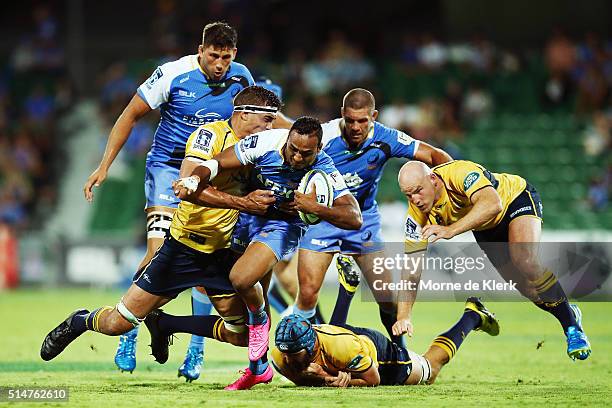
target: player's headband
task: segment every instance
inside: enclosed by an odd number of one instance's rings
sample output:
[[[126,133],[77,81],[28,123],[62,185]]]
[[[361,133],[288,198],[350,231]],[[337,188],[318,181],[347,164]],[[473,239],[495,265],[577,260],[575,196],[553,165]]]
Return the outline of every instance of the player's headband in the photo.
[[[265,114],[267,113],[275,115],[278,113],[279,109],[278,107],[269,106],[247,105],[234,106],[234,112],[257,113],[261,113]]]

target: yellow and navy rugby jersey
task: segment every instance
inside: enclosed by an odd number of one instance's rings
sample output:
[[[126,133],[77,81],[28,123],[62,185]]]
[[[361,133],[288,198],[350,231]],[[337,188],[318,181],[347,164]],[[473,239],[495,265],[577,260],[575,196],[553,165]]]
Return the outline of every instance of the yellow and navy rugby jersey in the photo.
[[[229,247],[231,235],[238,216],[238,210],[213,208],[196,205],[186,201],[181,201],[173,217],[170,229],[171,236],[186,245],[201,252],[210,253],[220,249]],[[218,121],[201,126],[192,133],[186,144],[185,158],[191,157],[204,160],[209,160],[217,154],[237,143],[240,139],[236,136],[228,121]],[[224,171],[211,181],[211,185],[224,192],[234,195],[243,195],[247,178],[246,169],[232,171]]]
[[[471,199],[472,195],[483,188],[490,186],[495,188],[501,199],[503,211],[493,219],[474,230],[478,231],[490,229],[498,225],[505,215],[509,205],[526,187],[526,180],[519,176],[503,173],[493,173],[476,163],[470,161],[458,160],[442,164],[431,169],[443,182],[445,187],[440,197],[434,204],[431,211],[427,214],[421,212],[414,204],[410,202],[405,227],[406,251],[411,252],[422,250],[427,247],[427,241],[423,241],[420,234],[421,228],[428,224],[447,226],[456,222],[467,214],[473,206]]]
[[[350,372],[363,372],[369,369],[377,360],[377,352],[374,344],[371,339],[364,335],[358,335],[347,329],[332,325],[326,324],[312,326],[317,334],[319,345],[318,351],[313,362],[319,365],[330,373],[335,374],[339,371]],[[274,347],[272,351],[272,358],[275,365],[282,371],[284,367],[281,351]]]

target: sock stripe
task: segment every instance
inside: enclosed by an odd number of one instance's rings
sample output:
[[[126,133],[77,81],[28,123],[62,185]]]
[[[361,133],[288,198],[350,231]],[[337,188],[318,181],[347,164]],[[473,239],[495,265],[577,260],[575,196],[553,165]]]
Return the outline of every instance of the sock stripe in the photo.
[[[92,320],[92,329],[97,332],[99,332],[99,320],[103,312],[107,311],[108,310],[112,310],[113,308],[109,306],[105,306],[96,310]]]
[[[557,281],[556,277],[554,275],[550,270],[547,270],[541,278],[533,282],[535,286],[537,292],[542,293],[540,292],[544,292],[552,287]]]
[[[444,336],[438,336],[436,340],[441,341],[447,343],[452,350],[453,350],[453,354],[455,354],[457,350],[455,343],[450,339]]]
[[[213,336],[216,340],[220,341],[224,341],[221,338],[221,325],[223,324],[223,320],[220,316],[214,324],[213,329]]]
[[[449,358],[451,358],[455,355],[456,351],[457,351],[456,346],[453,341],[443,336],[439,336],[434,340],[433,344],[441,348],[445,351],[446,351],[449,356]]]

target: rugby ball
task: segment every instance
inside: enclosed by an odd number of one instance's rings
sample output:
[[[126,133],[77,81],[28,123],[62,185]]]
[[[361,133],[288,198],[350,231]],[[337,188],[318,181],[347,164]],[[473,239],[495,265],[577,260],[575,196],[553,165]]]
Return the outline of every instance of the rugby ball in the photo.
[[[328,207],[333,206],[333,187],[329,176],[324,172],[320,170],[311,170],[305,174],[300,183],[297,190],[298,191],[303,194],[307,194],[311,192],[314,185],[316,188],[317,202]],[[302,221],[309,225],[313,225],[319,223],[320,219],[315,215],[302,212],[303,211],[297,211]]]

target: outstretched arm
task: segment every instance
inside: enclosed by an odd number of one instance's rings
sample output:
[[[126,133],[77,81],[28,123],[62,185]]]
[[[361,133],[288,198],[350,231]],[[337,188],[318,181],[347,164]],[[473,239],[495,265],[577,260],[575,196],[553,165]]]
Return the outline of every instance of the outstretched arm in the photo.
[[[423,239],[427,239],[431,236],[436,235],[430,242],[434,242],[442,238],[449,239],[464,232],[472,230],[481,226],[497,216],[503,209],[501,199],[494,187],[490,186],[486,186],[472,194],[471,199],[473,206],[467,214],[456,222],[448,226],[430,225],[423,227],[422,232]]]
[[[173,183],[173,188],[177,197],[191,202],[195,202],[202,192],[209,184],[210,180],[216,176],[220,171],[235,169],[244,166],[238,158],[233,148],[229,148],[216,155],[213,159],[204,161],[193,161],[188,158],[183,161],[180,174],[181,178]],[[187,163],[189,162],[195,163],[195,165]]]
[[[427,143],[423,142],[419,142],[418,148],[413,158],[426,164],[431,167],[439,165],[453,160],[451,156],[442,149],[436,148]]]
[[[103,157],[99,165],[88,178],[83,189],[86,200],[90,202],[93,200],[93,186],[99,186],[105,181],[109,168],[127,140],[136,122],[147,113],[151,111],[149,105],[136,93],[118,118],[110,132]]]

